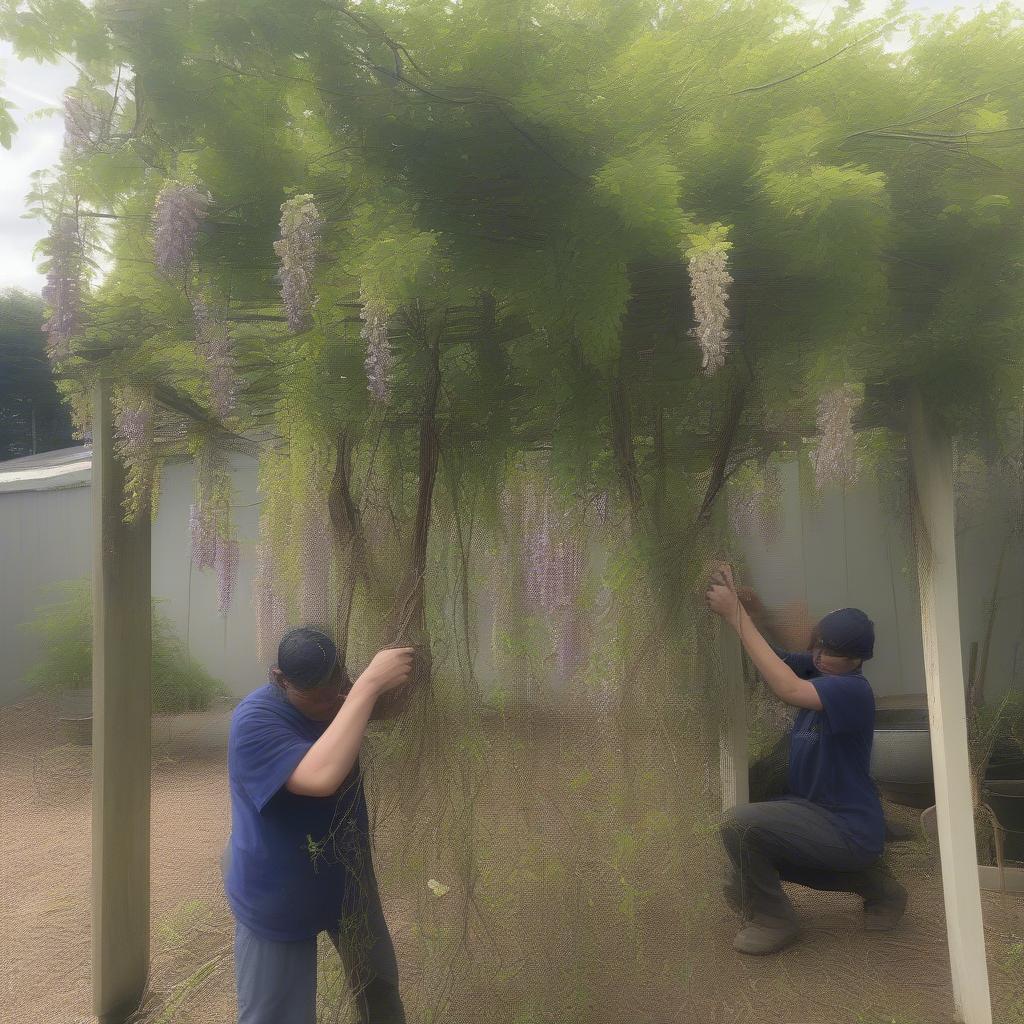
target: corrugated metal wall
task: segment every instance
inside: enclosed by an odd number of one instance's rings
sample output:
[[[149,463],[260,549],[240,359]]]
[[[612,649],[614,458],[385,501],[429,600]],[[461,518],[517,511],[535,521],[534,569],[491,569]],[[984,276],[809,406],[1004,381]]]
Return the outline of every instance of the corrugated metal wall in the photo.
[[[802,600],[815,618],[841,606],[859,606],[876,621],[876,655],[865,671],[879,695],[925,694],[925,684],[915,558],[909,518],[898,518],[885,510],[875,488],[866,483],[847,493],[827,493],[816,505],[801,499],[800,465],[794,460],[781,466],[784,509],[782,533],[775,543],[767,544],[758,535],[741,538],[750,581],[770,608]],[[996,495],[958,529],[959,595],[965,666],[971,641],[983,641],[988,607],[1000,549],[1006,534],[1008,495]],[[1019,537],[1008,549],[1002,576],[987,677],[989,694],[1003,694],[1011,684],[1024,688],[1024,545]]]
[[[255,623],[249,598],[258,520],[257,470],[255,460],[237,454],[231,458],[236,507],[233,511],[242,548],[236,594],[226,618],[218,615],[216,581],[212,572],[198,573],[191,568],[189,549],[189,508],[193,498],[193,467],[187,463],[168,464],[163,473],[160,508],[153,534],[153,591],[162,612],[167,615],[196,658],[235,693],[241,695],[264,683],[267,669],[257,663],[255,648]],[[0,644],[5,669],[0,677],[0,702],[10,703],[26,692],[24,674],[39,657],[39,642],[24,625],[35,617],[39,606],[52,599],[52,585],[64,580],[84,578],[91,574],[91,499],[89,487],[0,492]]]
[[[909,526],[884,511],[876,490],[866,485],[849,494],[827,494],[817,508],[801,500],[798,464],[783,466],[784,502],[783,530],[776,543],[765,544],[760,537],[741,538],[749,577],[770,607],[802,599],[815,617],[843,604],[861,606],[876,620],[878,634],[877,655],[868,673],[878,694],[913,694],[925,691],[914,563]],[[250,597],[259,509],[256,461],[238,453],[231,458],[241,559],[236,594],[227,618],[218,616],[214,574],[193,571],[189,559],[188,510],[192,501],[193,469],[189,463],[166,466],[153,542],[153,592],[196,658],[240,696],[262,683],[267,669],[256,659],[254,618]],[[22,676],[39,655],[38,642],[25,628],[47,596],[47,586],[63,580],[86,577],[91,571],[91,506],[88,486],[63,489],[0,492],[0,644],[5,668],[0,678],[0,701],[10,702],[26,691]],[[960,533],[960,601],[965,653],[971,641],[982,639],[993,576],[1005,530],[1000,501],[994,498],[981,518]],[[994,631],[988,680],[991,694],[1003,692],[1012,682],[1024,687],[1024,547],[1019,540],[1008,551]],[[480,620],[478,636],[485,645],[491,625]],[[492,664],[485,652],[478,667],[486,675]]]
[[[0,492],[0,663],[0,701],[10,703],[25,691],[24,675],[40,655],[39,640],[27,627],[41,605],[56,598],[46,587],[61,581],[88,576],[91,571],[91,500],[88,486],[60,490]]]

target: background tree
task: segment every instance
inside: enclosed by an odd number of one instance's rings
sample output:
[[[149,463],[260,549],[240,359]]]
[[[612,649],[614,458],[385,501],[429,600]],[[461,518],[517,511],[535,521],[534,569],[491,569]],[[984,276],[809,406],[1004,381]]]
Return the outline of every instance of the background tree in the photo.
[[[0,296],[0,459],[7,459],[70,446],[73,442],[70,418],[55,385],[46,351],[46,336],[42,329],[45,305],[41,298],[10,289]]]

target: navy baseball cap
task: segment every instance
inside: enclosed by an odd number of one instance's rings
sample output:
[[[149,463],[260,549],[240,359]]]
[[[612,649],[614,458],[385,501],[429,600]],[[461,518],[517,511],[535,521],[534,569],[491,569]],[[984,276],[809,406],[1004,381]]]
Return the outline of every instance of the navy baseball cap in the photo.
[[[873,657],[875,635],[873,621],[862,611],[855,608],[843,608],[830,613],[820,620],[816,628],[815,635],[816,643],[839,655],[867,660]]]
[[[288,682],[300,689],[311,689],[325,683],[337,664],[337,649],[332,639],[321,631],[310,627],[300,627],[290,630],[280,641],[278,652],[278,667]]]

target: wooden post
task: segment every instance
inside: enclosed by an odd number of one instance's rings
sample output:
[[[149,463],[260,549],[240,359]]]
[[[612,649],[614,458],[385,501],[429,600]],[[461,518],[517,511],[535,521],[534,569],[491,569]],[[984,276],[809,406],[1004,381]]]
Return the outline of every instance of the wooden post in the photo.
[[[749,802],[749,764],[747,718],[742,655],[739,639],[734,630],[717,618],[719,656],[721,661],[724,682],[723,695],[725,703],[723,725],[720,741],[720,773],[723,811]]]
[[[92,498],[93,504],[93,758],[92,891],[93,1009],[101,1024],[123,1024],[138,1007],[146,986],[149,964],[151,716],[151,650],[150,519],[144,513],[135,524],[125,524],[122,509],[125,469],[114,453],[110,381],[102,380],[95,388],[93,418]]]
[[[968,751],[966,706],[959,619],[951,441],[928,418],[919,394],[913,394],[910,411],[910,437],[914,482],[914,511],[924,653],[939,840],[948,943],[956,1012],[964,1024],[991,1024],[992,1015],[983,927]]]
[[[735,631],[717,616],[712,616],[716,628],[715,647],[722,674],[723,715],[719,740],[721,801],[723,812],[749,801],[749,764],[745,682],[742,647]],[[720,544],[720,553],[724,556],[729,549],[726,511],[728,488],[726,483],[720,490],[710,519]],[[730,561],[729,557],[723,557],[722,561]]]

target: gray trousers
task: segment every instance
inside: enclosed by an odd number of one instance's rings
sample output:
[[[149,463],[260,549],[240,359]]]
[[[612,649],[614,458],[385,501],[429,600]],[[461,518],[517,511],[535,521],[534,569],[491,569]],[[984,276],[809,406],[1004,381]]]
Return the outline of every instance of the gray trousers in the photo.
[[[338,952],[347,974],[359,1024],[406,1024],[400,993],[396,955],[383,913],[372,865],[367,857],[347,892],[338,930],[327,933]],[[264,939],[236,920],[234,952],[238,1007],[238,1024],[316,1024],[317,938],[295,942],[280,942]],[[328,1015],[326,1021],[341,1019],[340,1007],[337,1013]],[[221,868],[226,868],[228,853],[225,849]]]
[[[780,882],[788,881],[821,891],[857,893],[867,902],[883,899],[887,890],[886,881],[889,876],[878,856],[866,853],[849,844],[828,813],[818,805],[795,797],[781,799],[742,805],[729,812],[721,828],[721,837],[730,861],[730,872],[726,884],[726,895],[746,919],[769,923],[795,920],[795,911]]]

